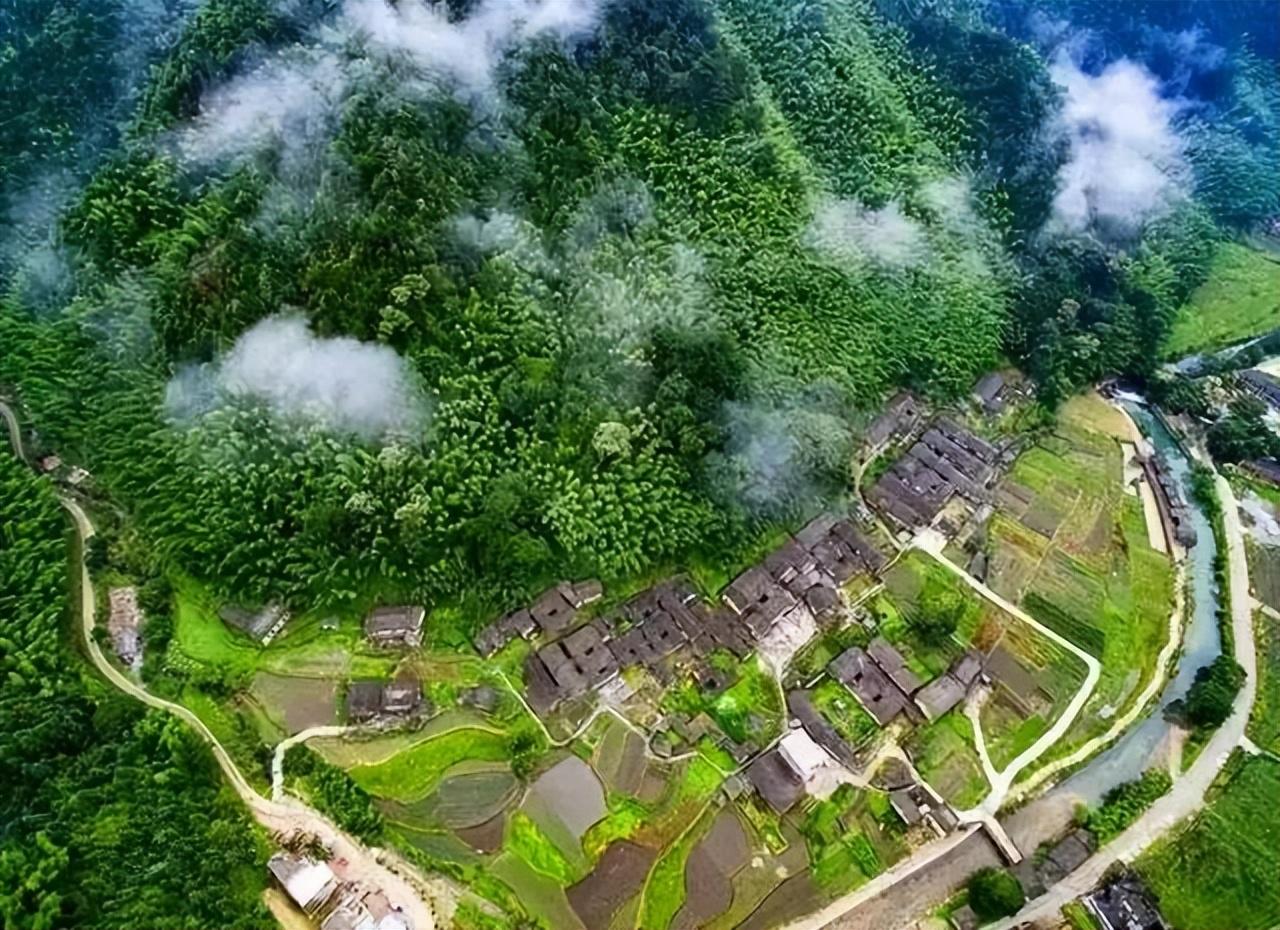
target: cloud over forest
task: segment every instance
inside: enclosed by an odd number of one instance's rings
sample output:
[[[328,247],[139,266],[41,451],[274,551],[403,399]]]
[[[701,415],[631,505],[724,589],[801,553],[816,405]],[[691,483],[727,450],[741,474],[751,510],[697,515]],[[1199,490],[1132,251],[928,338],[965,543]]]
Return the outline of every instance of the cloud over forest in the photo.
[[[407,361],[389,347],[345,337],[317,337],[301,317],[278,314],[262,320],[242,334],[230,350],[213,364],[184,369],[169,384],[165,403],[170,415],[181,420],[209,411],[228,399],[241,398],[261,402],[279,419],[312,421],[334,432],[352,434],[368,440],[420,432],[427,422],[428,409]]]
[[[1145,222],[1162,214],[1184,195],[1186,169],[1182,156],[1182,145],[1172,124],[1178,104],[1161,96],[1158,80],[1141,65],[1122,58],[1092,76],[1062,52],[1051,67],[1051,78],[1065,89],[1065,99],[1059,122],[1070,143],[1069,158],[1059,171],[1051,224],[1069,232],[1092,231],[1111,236],[1127,236],[1136,233]]]

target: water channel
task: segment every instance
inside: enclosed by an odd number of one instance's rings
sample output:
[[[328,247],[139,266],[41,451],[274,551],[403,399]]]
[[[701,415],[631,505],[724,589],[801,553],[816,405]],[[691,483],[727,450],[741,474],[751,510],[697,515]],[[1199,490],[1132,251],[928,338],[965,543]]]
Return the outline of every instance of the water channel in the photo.
[[[1176,671],[1144,718],[1132,725],[1119,739],[1080,770],[1008,818],[1005,827],[1023,850],[1028,852],[1066,827],[1077,804],[1095,805],[1115,786],[1136,778],[1154,764],[1164,764],[1174,725],[1164,718],[1167,705],[1185,696],[1198,668],[1212,661],[1222,650],[1216,615],[1218,593],[1213,567],[1216,548],[1211,523],[1190,494],[1191,461],[1164,423],[1146,406],[1135,399],[1123,399],[1123,404],[1154,448],[1165,456],[1170,469],[1186,490],[1197,540],[1185,559],[1189,614],[1183,628],[1182,646]]]

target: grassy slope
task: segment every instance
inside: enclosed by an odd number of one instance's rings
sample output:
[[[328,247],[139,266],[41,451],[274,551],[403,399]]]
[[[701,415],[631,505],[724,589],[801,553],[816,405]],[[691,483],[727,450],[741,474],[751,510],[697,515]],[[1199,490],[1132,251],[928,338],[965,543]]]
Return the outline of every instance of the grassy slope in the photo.
[[[1258,656],[1258,690],[1252,714],[1248,726],[1248,736],[1258,745],[1273,752],[1280,753],[1280,622],[1258,610],[1254,617],[1255,638]]]
[[[418,744],[376,764],[356,766],[350,772],[355,781],[372,794],[401,801],[412,801],[424,796],[434,788],[449,767],[464,760],[500,761],[507,758],[507,737],[503,734],[479,728],[465,728],[447,732]]]
[[[1266,332],[1280,326],[1280,263],[1261,252],[1235,243],[1223,243],[1215,257],[1208,281],[1195,291],[1177,317],[1165,347],[1165,355],[1176,358],[1198,351],[1220,348]]]
[[[1180,831],[1158,843],[1138,860],[1137,867],[1159,898],[1162,911],[1173,926],[1198,930],[1264,930],[1280,922],[1280,781],[1280,764],[1261,757],[1229,762],[1235,775],[1220,789],[1205,810]]]

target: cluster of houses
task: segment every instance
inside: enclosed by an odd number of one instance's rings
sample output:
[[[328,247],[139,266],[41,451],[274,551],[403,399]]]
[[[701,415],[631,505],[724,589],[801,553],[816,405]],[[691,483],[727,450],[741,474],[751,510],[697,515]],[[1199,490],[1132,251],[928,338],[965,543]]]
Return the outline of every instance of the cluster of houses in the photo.
[[[953,536],[959,526],[981,508],[989,505],[993,487],[1011,453],[1010,449],[1002,449],[944,417],[928,427],[901,457],[897,459],[868,492],[868,501],[900,530],[907,533],[936,526],[946,535]]]
[[[684,578],[671,578],[633,597],[619,608],[579,625],[582,608],[602,595],[598,582],[559,585],[542,594],[532,606],[509,613],[482,630],[475,640],[481,655],[491,655],[515,637],[556,636],[529,656],[525,668],[526,699],[536,712],[544,716],[566,702],[611,684],[625,668],[643,667],[662,683],[676,680],[675,668],[692,666],[694,677],[707,688],[716,688],[719,675],[706,658],[721,648],[743,659],[771,637],[787,635],[789,629],[810,628],[842,607],[839,589],[857,574],[876,574],[883,568],[886,559],[849,519],[826,514],[815,519],[766,558],[734,579],[724,592],[722,605],[708,605]]]
[[[1166,532],[1171,537],[1170,542],[1189,548],[1195,545],[1198,538],[1191,519],[1190,510],[1180,483],[1170,470],[1167,459],[1156,451],[1150,455],[1140,455],[1139,460],[1155,498]]]
[[[883,638],[877,637],[865,649],[855,646],[846,650],[829,663],[827,670],[831,677],[845,686],[882,728],[903,715],[912,722],[936,720],[961,703],[983,670],[983,660],[980,653],[970,650],[955,660],[947,671],[926,684],[909,668],[903,656]]]
[[[288,852],[278,852],[268,860],[268,871],[293,903],[310,918],[318,923],[319,930],[413,930],[412,923],[400,908],[392,904],[382,890],[367,888],[357,882],[340,880],[327,862]]]
[[[400,676],[388,683],[375,680],[356,680],[350,684],[347,695],[347,718],[350,723],[364,723],[377,722],[386,723],[403,721],[413,717],[429,714],[431,710],[430,704],[424,698],[420,681],[409,676]]]

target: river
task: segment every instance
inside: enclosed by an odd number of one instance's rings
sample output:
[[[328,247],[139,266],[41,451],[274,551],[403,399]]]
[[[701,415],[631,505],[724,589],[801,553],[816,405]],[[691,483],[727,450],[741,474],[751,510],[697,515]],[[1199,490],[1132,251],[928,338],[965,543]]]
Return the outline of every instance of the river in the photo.
[[[1122,403],[1155,448],[1166,456],[1170,468],[1187,490],[1197,542],[1188,552],[1185,568],[1189,585],[1190,615],[1183,628],[1183,638],[1178,667],[1147,715],[1125,732],[1119,740],[1057,786],[1001,821],[1010,835],[1026,853],[1059,833],[1070,821],[1076,804],[1096,805],[1111,788],[1138,777],[1153,764],[1163,764],[1174,726],[1164,716],[1166,706],[1185,695],[1198,669],[1221,653],[1221,640],[1216,615],[1219,594],[1213,572],[1216,546],[1211,523],[1190,494],[1191,461],[1162,421],[1144,404],[1126,398]]]

